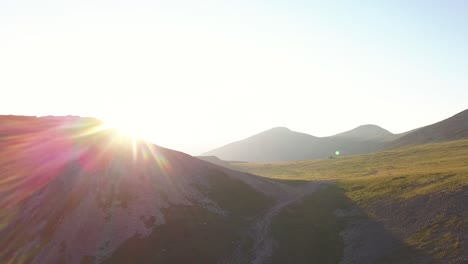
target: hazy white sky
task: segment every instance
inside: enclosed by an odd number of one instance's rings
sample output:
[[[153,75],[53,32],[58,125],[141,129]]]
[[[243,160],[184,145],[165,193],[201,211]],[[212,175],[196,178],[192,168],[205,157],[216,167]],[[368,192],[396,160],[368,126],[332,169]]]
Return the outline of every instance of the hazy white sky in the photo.
[[[468,108],[468,3],[464,1],[284,1],[241,0],[233,1],[150,0],[115,1],[1,0],[0,5],[0,114],[47,115],[76,115],[93,116],[123,127],[133,127],[135,132],[160,145],[196,154],[277,126],[286,126],[294,130],[318,136],[332,135],[368,123],[376,124],[397,133],[438,121]]]

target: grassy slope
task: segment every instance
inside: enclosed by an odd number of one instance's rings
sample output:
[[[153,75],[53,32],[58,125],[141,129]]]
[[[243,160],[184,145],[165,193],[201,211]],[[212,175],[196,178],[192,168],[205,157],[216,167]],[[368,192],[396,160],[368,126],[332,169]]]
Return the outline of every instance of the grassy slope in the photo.
[[[240,170],[255,174],[279,179],[300,180],[331,180],[336,182],[338,186],[344,190],[344,194],[350,202],[362,208],[372,208],[385,202],[392,204],[404,203],[408,200],[412,202],[419,197],[429,197],[433,195],[440,197],[448,197],[462,194],[468,184],[468,140],[461,140],[452,142],[414,146],[387,151],[374,154],[346,157],[334,159],[265,164],[241,163],[234,164]],[[467,221],[459,215],[448,212],[438,215],[419,228],[407,237],[405,243],[415,248],[424,250],[436,258],[456,255],[460,253],[460,241],[458,234],[467,229]],[[322,222],[328,222],[336,226],[333,220],[324,218]],[[304,201],[314,207],[317,211],[317,205]],[[330,236],[335,236],[336,232],[332,230]],[[279,220],[280,222],[285,220],[284,215]]]
[[[352,199],[364,204],[391,193],[407,198],[418,195],[441,191],[448,192],[458,191],[468,184],[468,139],[446,143],[431,144],[404,148],[367,155],[353,156],[334,159],[303,161],[284,163],[259,164],[251,163],[234,163],[237,169],[254,174],[273,178],[301,180],[334,180],[350,189],[350,194]],[[367,188],[359,190],[360,185]]]

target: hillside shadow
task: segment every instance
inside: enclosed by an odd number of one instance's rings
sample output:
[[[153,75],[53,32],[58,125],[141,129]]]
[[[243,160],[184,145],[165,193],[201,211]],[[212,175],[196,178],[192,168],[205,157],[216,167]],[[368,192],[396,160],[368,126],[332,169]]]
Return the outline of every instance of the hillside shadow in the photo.
[[[321,190],[307,196],[300,202],[289,206],[275,219],[272,226],[275,239],[278,243],[276,251],[267,263],[340,263],[344,264],[353,263],[380,263],[384,264],[395,263],[431,263],[431,256],[406,244],[386,229],[382,223],[369,216],[355,203],[346,197],[344,190],[336,186],[332,186]]]

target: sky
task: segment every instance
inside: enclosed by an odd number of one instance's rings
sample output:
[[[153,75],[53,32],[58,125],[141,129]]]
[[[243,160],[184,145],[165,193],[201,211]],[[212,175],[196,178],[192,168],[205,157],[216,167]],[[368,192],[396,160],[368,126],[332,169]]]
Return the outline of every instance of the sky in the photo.
[[[468,107],[468,2],[461,0],[367,1],[239,0],[233,1],[151,0],[86,0],[80,1],[36,0],[1,0],[0,8],[0,114],[31,115],[76,115],[96,117],[127,132],[136,134],[159,145],[195,155],[274,127],[282,126],[316,136],[329,136],[365,124],[376,124],[394,133],[400,133],[445,119]]]

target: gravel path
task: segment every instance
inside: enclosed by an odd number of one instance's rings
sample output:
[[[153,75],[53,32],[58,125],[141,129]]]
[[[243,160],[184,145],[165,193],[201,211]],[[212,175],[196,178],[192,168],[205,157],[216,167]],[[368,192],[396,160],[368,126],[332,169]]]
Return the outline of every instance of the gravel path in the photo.
[[[255,220],[251,227],[250,232],[246,235],[253,239],[253,247],[252,254],[248,256],[242,253],[241,245],[239,245],[232,256],[223,262],[232,264],[237,263],[244,263],[261,264],[266,263],[269,257],[271,257],[277,244],[272,235],[271,226],[273,220],[285,207],[301,200],[305,196],[317,190],[324,185],[324,183],[310,182],[300,186],[291,186],[279,183],[280,190],[277,194],[275,204],[269,209]]]

